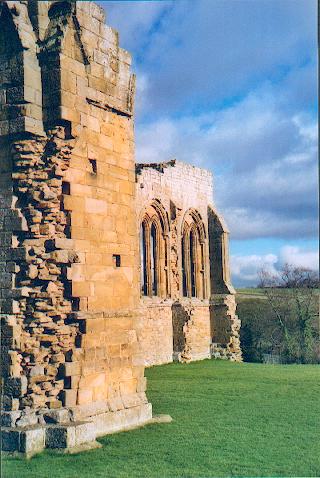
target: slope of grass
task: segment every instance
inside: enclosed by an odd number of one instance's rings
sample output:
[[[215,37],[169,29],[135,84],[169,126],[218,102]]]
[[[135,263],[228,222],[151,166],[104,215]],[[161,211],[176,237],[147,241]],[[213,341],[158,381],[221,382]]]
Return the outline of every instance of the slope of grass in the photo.
[[[243,298],[258,298],[265,299],[265,294],[263,289],[259,288],[238,288],[240,289],[236,289],[236,296],[237,300]]]
[[[17,460],[6,460],[3,466],[3,477],[8,478],[80,478],[113,477],[117,478],[166,477],[269,476],[320,476],[320,403],[319,396],[320,366],[275,366],[256,364],[237,364],[214,360],[187,364],[172,364],[148,369],[148,395],[154,406],[155,413],[171,414],[174,420],[171,424],[152,425],[138,430],[118,434],[101,439],[104,448],[75,455],[54,455],[46,452],[28,462]]]

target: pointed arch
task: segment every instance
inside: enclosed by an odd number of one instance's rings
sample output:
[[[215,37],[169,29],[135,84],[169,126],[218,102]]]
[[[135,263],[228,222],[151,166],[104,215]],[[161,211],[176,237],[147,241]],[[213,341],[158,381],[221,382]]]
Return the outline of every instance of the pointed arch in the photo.
[[[206,277],[207,273],[206,254],[207,236],[203,220],[199,212],[194,209],[189,209],[186,213],[182,222],[181,235],[181,259],[182,281],[182,293],[184,297],[195,297],[203,299],[207,297],[207,282]]]
[[[143,211],[140,218],[140,233],[141,279],[141,294],[145,296],[152,296],[167,297],[169,293],[169,221],[167,212],[159,199],[154,199]]]

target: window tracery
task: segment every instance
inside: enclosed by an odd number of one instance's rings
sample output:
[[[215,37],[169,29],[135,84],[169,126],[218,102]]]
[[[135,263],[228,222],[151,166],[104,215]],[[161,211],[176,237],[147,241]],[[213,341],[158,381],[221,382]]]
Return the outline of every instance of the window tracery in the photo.
[[[196,210],[191,210],[186,214],[182,229],[181,247],[182,281],[182,295],[185,297],[195,297],[203,299],[207,297],[206,284],[205,246],[206,240],[205,228],[200,215]]]
[[[168,245],[169,231],[168,220],[166,212],[161,204],[159,200],[154,200],[150,206],[146,209],[141,222],[140,239],[141,271],[141,295],[146,296],[150,296],[167,297],[169,293],[168,260]]]

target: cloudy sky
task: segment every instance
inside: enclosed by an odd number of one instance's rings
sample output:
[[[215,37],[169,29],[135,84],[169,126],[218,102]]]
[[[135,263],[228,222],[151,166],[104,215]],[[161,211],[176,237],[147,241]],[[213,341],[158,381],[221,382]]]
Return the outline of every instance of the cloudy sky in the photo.
[[[257,281],[257,270],[264,265],[275,271],[285,262],[312,268],[318,268],[317,191],[317,108],[316,33],[317,21],[316,0],[152,0],[148,1],[101,1],[107,12],[107,23],[120,32],[120,45],[133,54],[133,68],[137,76],[136,123],[137,161],[162,161],[174,158],[210,169],[214,174],[214,201],[218,210],[224,214],[231,233],[230,249],[233,280],[236,286],[254,285]]]

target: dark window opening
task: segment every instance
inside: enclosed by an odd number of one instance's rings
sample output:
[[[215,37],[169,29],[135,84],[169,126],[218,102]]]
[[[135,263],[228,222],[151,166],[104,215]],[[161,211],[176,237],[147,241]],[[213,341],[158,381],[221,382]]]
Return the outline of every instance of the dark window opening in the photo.
[[[80,298],[76,297],[73,297],[71,300],[72,307],[72,311],[79,311],[80,309]]]
[[[97,174],[97,161],[94,159],[89,159],[90,167],[91,165],[91,171],[89,171],[93,174]]]
[[[146,253],[146,236],[145,225],[144,222],[141,226],[140,243],[141,265],[141,291],[143,295],[147,295],[148,291],[147,290],[147,274]]]
[[[116,254],[114,254],[113,257],[114,266],[118,268],[119,267],[121,267],[121,256]]]
[[[186,297],[187,297],[187,281],[186,270],[185,257],[185,253],[184,238],[182,238],[182,270],[183,288],[183,296]]]
[[[62,194],[66,195],[70,195],[71,194],[71,190],[70,183],[68,182],[64,182],[63,180],[62,185]]]

